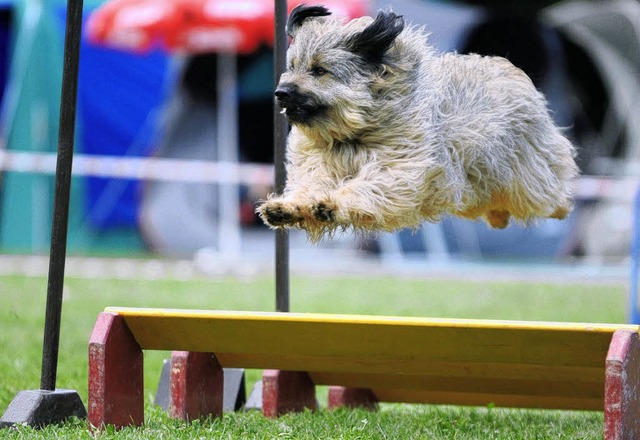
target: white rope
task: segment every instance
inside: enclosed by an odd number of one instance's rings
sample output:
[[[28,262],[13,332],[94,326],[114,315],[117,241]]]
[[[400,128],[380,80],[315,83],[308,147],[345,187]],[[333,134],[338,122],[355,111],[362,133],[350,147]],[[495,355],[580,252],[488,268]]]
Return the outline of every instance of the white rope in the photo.
[[[640,179],[631,177],[619,178],[588,176],[583,176],[578,179],[575,195],[575,199],[608,199],[627,202],[632,202],[640,184]]]
[[[117,156],[74,154],[72,173],[75,176],[88,176],[121,179],[134,179],[185,182],[260,185],[268,186],[274,183],[274,170],[272,165],[230,162],[226,161],[215,162],[210,161],[163,158],[121,157]],[[623,201],[631,201],[640,183],[640,179],[633,177],[616,178],[591,176],[582,176],[577,180],[576,199],[611,199]],[[56,154],[5,150],[0,150],[0,170],[25,173],[55,174],[56,162]]]
[[[260,185],[272,185],[274,178],[273,166],[269,165],[165,158],[121,157],[116,156],[75,154],[73,160],[72,175],[124,179],[154,180],[197,183],[214,183]],[[53,153],[40,153],[17,151],[0,150],[0,170],[24,173],[55,174],[57,156]]]

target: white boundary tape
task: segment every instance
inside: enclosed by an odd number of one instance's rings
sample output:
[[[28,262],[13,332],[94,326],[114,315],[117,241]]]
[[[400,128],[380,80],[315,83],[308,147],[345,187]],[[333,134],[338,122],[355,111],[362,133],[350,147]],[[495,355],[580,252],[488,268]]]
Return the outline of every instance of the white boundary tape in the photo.
[[[242,184],[271,186],[274,181],[274,169],[272,165],[163,158],[124,157],[101,155],[92,155],[74,154],[72,173],[75,176],[88,176],[108,178],[152,180],[198,183]],[[576,199],[597,199],[604,198],[625,201],[632,201],[640,182],[640,178],[619,178],[584,176],[577,181]],[[55,153],[41,153],[4,150],[0,150],[0,170],[25,173],[54,174],[57,160]]]
[[[158,180],[190,183],[207,183],[273,185],[274,177],[274,170],[272,165],[255,164],[164,158],[121,157],[115,156],[74,154],[72,175],[124,179]],[[40,153],[17,151],[0,150],[0,170],[24,173],[55,174],[57,155],[53,153]]]
[[[640,184],[640,179],[632,177],[617,178],[588,176],[582,176],[578,181],[575,196],[576,199],[594,199],[603,198],[627,202],[632,202]]]

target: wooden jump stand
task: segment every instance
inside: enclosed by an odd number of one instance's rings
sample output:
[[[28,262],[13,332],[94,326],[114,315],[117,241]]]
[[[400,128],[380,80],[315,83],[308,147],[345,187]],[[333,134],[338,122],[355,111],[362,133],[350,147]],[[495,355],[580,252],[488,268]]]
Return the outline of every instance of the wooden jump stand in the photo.
[[[315,385],[330,385],[329,407],[348,406],[376,407],[378,401],[539,408],[591,410],[604,411],[604,439],[640,439],[640,393],[640,345],[637,325],[551,323],[538,322],[406,318],[373,316],[184,310],[107,308],[97,319],[89,345],[89,422],[93,427],[139,425],[143,423],[143,350],[174,350],[172,357],[169,414],[173,417],[189,420],[205,416],[221,417],[223,393],[223,368],[263,368],[263,414],[272,418],[287,412],[315,409]]]

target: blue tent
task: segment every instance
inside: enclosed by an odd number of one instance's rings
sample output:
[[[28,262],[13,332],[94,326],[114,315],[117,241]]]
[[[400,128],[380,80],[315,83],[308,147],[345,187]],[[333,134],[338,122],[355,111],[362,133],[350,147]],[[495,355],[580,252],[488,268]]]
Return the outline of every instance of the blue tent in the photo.
[[[0,22],[0,82],[7,85],[2,103],[1,122],[5,148],[16,151],[56,152],[61,82],[62,50],[66,9],[64,1],[1,3],[10,13],[11,19],[4,28]],[[76,152],[89,154],[148,155],[154,146],[155,111],[165,97],[168,58],[162,52],[139,56],[92,45],[82,40],[78,95],[78,122]],[[75,249],[130,246],[141,247],[136,226],[139,187],[137,182],[90,178],[74,180],[72,188],[69,247]],[[41,252],[49,248],[53,183],[53,176],[6,172],[2,179],[0,207],[0,246],[9,250]],[[93,1],[85,5],[85,16],[100,2]],[[3,58],[5,54],[11,60],[6,79]]]

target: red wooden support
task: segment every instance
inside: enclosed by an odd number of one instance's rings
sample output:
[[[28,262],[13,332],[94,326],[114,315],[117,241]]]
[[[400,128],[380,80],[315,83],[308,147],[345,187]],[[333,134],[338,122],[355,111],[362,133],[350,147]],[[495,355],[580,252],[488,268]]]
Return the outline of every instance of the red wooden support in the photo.
[[[88,419],[90,426],[100,429],[107,425],[113,425],[118,428],[130,425],[142,425],[144,420],[143,405],[143,358],[141,348],[133,336],[122,316],[112,313],[104,312],[99,315],[90,338],[89,347],[88,400]]]
[[[340,407],[359,408],[363,408],[371,410],[377,410],[378,406],[378,400],[373,391],[367,388],[360,388],[336,386],[330,386],[328,394],[328,409],[335,409]]]
[[[221,417],[223,410],[223,399],[224,385],[223,370],[214,354],[210,353],[179,351],[173,351],[171,357],[170,390],[170,399],[168,411],[170,417],[186,420],[192,420],[203,417]]]
[[[616,330],[613,335],[606,359],[605,396],[605,417],[604,436],[605,440],[632,440],[640,438],[640,424],[637,419],[640,415],[640,341],[638,333],[630,330]]]
[[[277,370],[263,370],[262,408],[264,416],[274,418],[289,412],[300,412],[307,408],[316,410],[315,385],[309,376],[306,372],[283,371]]]

